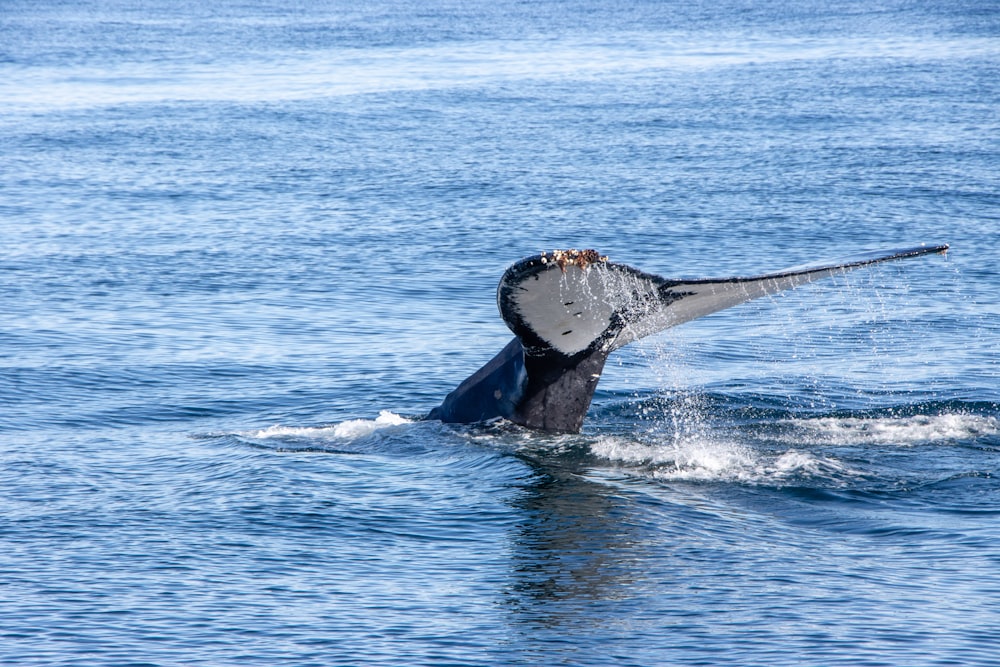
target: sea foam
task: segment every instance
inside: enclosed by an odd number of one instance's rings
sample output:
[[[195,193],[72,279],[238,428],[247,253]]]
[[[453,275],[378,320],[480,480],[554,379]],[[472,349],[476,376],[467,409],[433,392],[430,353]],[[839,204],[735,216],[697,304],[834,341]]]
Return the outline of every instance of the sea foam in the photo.
[[[745,444],[708,435],[680,438],[669,443],[641,442],[618,436],[609,436],[598,439],[590,448],[593,454],[621,466],[626,471],[640,476],[669,481],[730,482],[757,484],[783,484],[802,476],[835,479],[853,476],[857,473],[835,459],[796,449],[778,453],[758,450]]]
[[[249,437],[257,439],[282,438],[300,438],[321,439],[354,440],[368,436],[384,428],[412,423],[411,420],[386,410],[382,410],[376,419],[354,419],[323,427],[296,427],[276,425],[244,434]]]
[[[784,423],[792,427],[785,438],[825,445],[868,444],[897,445],[915,445],[944,441],[967,440],[1000,433],[1000,421],[995,417],[961,413],[934,415],[916,415],[904,417],[866,418],[849,417],[841,418],[832,417],[789,420]]]

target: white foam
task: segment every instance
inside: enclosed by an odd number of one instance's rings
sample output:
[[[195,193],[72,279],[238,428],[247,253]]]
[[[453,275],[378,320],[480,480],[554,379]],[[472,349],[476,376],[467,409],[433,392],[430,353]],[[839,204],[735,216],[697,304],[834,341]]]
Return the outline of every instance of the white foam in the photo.
[[[654,476],[676,479],[718,479],[731,476],[734,471],[744,470],[753,465],[752,457],[746,449],[736,445],[712,442],[701,438],[695,438],[673,443],[648,443],[629,440],[618,437],[606,437],[600,439],[591,446],[592,454],[608,460],[653,471]]]
[[[871,418],[825,418],[794,420],[786,422],[794,427],[788,437],[797,441],[805,440],[819,444],[884,444],[909,445],[954,440],[963,440],[997,434],[1000,430],[1000,421],[996,418],[962,413],[935,415],[917,415],[905,417]]]
[[[352,440],[364,437],[384,428],[412,423],[412,421],[386,410],[381,410],[377,419],[355,419],[324,427],[294,427],[277,425],[245,434],[256,439],[283,438],[298,438]]]
[[[629,469],[636,474],[669,481],[724,481],[755,484],[783,484],[793,478],[804,476],[836,479],[859,474],[833,459],[794,449],[779,453],[759,451],[738,443],[717,440],[702,435],[662,444],[632,441],[617,437],[601,438],[591,446],[592,453]]]
[[[772,462],[761,467],[759,471],[761,475],[779,478],[803,475],[826,477],[831,477],[835,475],[850,475],[859,474],[833,459],[795,450],[789,450],[779,456]]]

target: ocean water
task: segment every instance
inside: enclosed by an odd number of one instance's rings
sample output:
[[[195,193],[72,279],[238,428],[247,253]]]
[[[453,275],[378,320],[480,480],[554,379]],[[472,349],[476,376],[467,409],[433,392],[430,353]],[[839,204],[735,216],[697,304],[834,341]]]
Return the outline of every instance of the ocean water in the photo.
[[[0,665],[1000,665],[1000,5],[982,0],[519,2],[196,2],[191,1],[0,2]],[[585,247],[666,278],[748,275],[865,250],[949,242],[950,253],[860,271],[703,318],[613,354],[581,435],[545,436],[504,423],[456,427],[420,419],[511,337],[496,312],[495,285],[508,264],[545,249]]]

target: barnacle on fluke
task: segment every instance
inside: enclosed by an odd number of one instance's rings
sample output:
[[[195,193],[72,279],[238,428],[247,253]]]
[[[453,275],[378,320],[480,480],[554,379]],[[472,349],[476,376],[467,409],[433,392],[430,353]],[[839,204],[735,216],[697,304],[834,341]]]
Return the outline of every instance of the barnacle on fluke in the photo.
[[[608,261],[608,257],[599,255],[597,251],[592,249],[579,250],[575,249],[567,250],[553,250],[550,257],[548,253],[542,252],[540,256],[542,263],[555,262],[564,273],[566,266],[577,266],[584,270],[588,265]]]

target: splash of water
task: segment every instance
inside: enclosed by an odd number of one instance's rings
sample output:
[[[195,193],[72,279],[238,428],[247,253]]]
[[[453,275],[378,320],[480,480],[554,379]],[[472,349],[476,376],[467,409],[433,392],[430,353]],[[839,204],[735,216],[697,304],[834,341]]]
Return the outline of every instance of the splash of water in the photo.
[[[673,439],[669,442],[647,442],[616,436],[603,437],[591,446],[592,453],[637,476],[669,481],[706,482],[730,482],[765,485],[781,485],[800,482],[804,479],[837,484],[861,474],[833,458],[795,449],[779,452],[762,451],[736,440],[706,436],[687,439]]]
[[[359,419],[349,420],[328,426],[318,427],[296,427],[277,425],[243,434],[247,437],[258,440],[298,438],[304,438],[322,440],[355,440],[366,437],[380,430],[390,427],[411,423],[411,420],[386,410],[382,410],[376,419]]]

